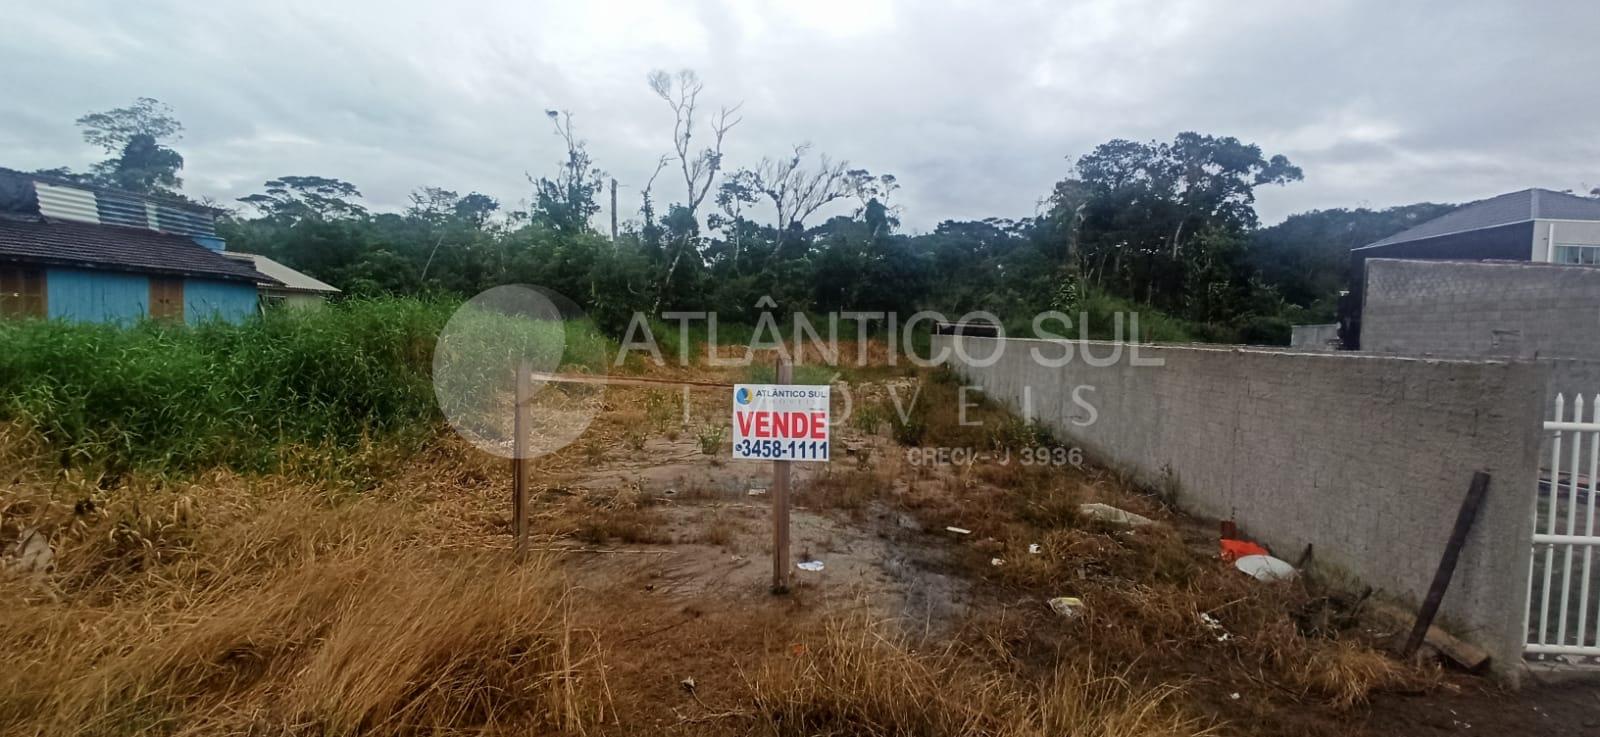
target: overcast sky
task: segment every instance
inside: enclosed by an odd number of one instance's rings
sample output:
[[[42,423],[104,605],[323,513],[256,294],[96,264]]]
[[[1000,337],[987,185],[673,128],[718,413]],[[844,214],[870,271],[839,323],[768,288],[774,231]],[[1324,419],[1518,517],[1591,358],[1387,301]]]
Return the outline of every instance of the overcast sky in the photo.
[[[1027,217],[1076,156],[1111,138],[1167,139],[1183,129],[1239,137],[1304,167],[1305,182],[1260,191],[1258,208],[1267,224],[1304,209],[1468,200],[1532,186],[1560,189],[1600,187],[1600,2],[1420,2],[1389,0],[1334,2],[947,2],[940,0],[831,0],[627,2],[305,2],[3,1],[6,32],[0,35],[0,167],[86,167],[102,155],[82,142],[73,119],[148,95],[171,104],[184,124],[185,192],[226,201],[257,190],[264,179],[287,174],[323,174],[353,181],[376,209],[398,209],[421,184],[488,193],[511,205],[529,196],[524,172],[549,173],[563,155],[542,110],[570,109],[597,162],[621,181],[624,219],[636,212],[638,188],[670,145],[671,113],[645,84],[650,69],[695,68],[705,83],[705,105],[743,103],[744,122],[729,135],[728,164],[749,166],[802,140],[862,168],[898,175],[906,225],[925,231],[944,218]],[[683,186],[662,176],[660,199],[680,199]]]

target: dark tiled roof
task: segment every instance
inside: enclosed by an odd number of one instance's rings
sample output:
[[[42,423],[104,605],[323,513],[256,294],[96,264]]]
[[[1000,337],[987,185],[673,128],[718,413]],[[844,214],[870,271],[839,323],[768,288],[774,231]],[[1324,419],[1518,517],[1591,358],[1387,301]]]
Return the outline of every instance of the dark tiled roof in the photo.
[[[157,273],[270,283],[274,282],[246,264],[227,258],[200,245],[187,237],[136,228],[82,223],[8,219],[0,218],[0,261],[17,261],[145,273]]]
[[[1529,189],[1497,196],[1464,205],[1444,215],[1373,243],[1367,247],[1413,241],[1465,231],[1477,230],[1542,218],[1584,220],[1600,220],[1600,199],[1582,197],[1546,189]]]

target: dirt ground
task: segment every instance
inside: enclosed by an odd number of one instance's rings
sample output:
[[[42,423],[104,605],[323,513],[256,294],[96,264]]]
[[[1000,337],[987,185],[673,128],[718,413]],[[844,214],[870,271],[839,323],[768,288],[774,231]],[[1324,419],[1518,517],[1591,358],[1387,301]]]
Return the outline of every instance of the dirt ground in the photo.
[[[1442,735],[1477,734],[1500,735],[1600,735],[1600,687],[1592,685],[1567,685],[1533,686],[1518,692],[1506,692],[1484,683],[1463,683],[1461,692],[1435,693],[1413,696],[1377,695],[1370,709],[1360,716],[1360,724],[1367,734]]]
[[[834,462],[795,465],[792,556],[822,570],[793,570],[791,592],[771,594],[770,464],[729,460],[727,396],[705,391],[609,387],[595,421],[575,444],[534,463],[531,560],[511,564],[508,464],[449,436],[405,459],[376,488],[357,493],[318,487],[292,477],[244,478],[221,472],[192,482],[102,489],[106,482],[18,472],[8,483],[2,520],[51,531],[61,566],[44,583],[1,580],[0,644],[26,656],[0,679],[0,731],[21,734],[875,734],[1291,735],[1600,734],[1600,691],[1589,687],[1530,688],[1515,694],[1433,663],[1401,663],[1383,650],[1395,634],[1364,617],[1359,599],[1310,578],[1264,585],[1216,559],[1216,522],[1191,519],[1109,471],[1064,456],[1062,443],[986,404],[960,424],[950,376],[878,368],[846,376],[857,412],[834,429]],[[1107,503],[1154,521],[1134,528],[1084,515],[1083,502]],[[924,448],[969,448],[967,463],[932,463]],[[1064,617],[1046,603],[1054,596],[1078,596],[1082,606]],[[915,397],[914,410],[900,421],[892,400]]]
[[[650,644],[652,657],[619,659],[618,682],[631,683],[628,708],[657,713],[652,722],[662,730],[703,733],[709,726],[698,718],[736,711],[716,694],[739,694],[736,676],[754,660],[739,655],[739,642],[758,652],[800,646],[808,630],[849,610],[889,619],[923,642],[992,637],[991,625],[1025,642],[1037,665],[1062,654],[1058,639],[1092,636],[1080,622],[1065,621],[1045,605],[1051,596],[1076,592],[1035,587],[1035,575],[1004,576],[1032,556],[980,497],[1008,492],[983,481],[998,469],[1000,452],[986,453],[976,442],[977,459],[963,465],[913,465],[917,451],[859,423],[836,432],[836,444],[851,450],[833,469],[796,463],[797,505],[792,517],[795,560],[820,560],[822,572],[794,571],[795,591],[787,597],[770,596],[770,465],[702,454],[692,433],[648,440],[641,454],[625,454],[542,479],[546,493],[588,495],[628,490],[650,510],[650,534],[589,537],[608,546],[564,554],[563,568],[587,590],[637,598],[638,622],[613,622],[615,642]],[[1600,689],[1578,686],[1503,691],[1487,679],[1432,666],[1403,665],[1380,653],[1396,633],[1356,615],[1335,637],[1387,662],[1377,672],[1351,674],[1359,694],[1319,694],[1304,683],[1281,684],[1259,667],[1219,675],[1214,653],[1117,653],[1120,643],[1082,648],[1091,659],[1111,653],[1161,682],[1181,682],[1186,705],[1219,734],[1600,734]],[[1101,469],[1068,465],[1048,468],[1058,487],[1074,487],[1073,501],[1101,500],[1151,517],[1178,537],[1194,562],[1243,581],[1215,560],[1215,522],[1190,519]],[[716,423],[726,404],[724,397],[695,393],[686,427]],[[1090,526],[1099,536],[1130,536],[1140,531]],[[1049,525],[1024,524],[1032,539],[1048,540]],[[856,388],[866,396],[883,395],[883,383],[864,382]],[[1297,583],[1290,600],[1305,599],[1309,587]],[[1277,602],[1284,592],[1244,592]],[[694,695],[680,687],[684,678],[696,679]],[[973,529],[973,535],[948,532],[947,525]],[[1177,659],[1152,668],[1147,660]],[[915,384],[895,377],[901,390]],[[661,715],[661,705],[679,703]]]

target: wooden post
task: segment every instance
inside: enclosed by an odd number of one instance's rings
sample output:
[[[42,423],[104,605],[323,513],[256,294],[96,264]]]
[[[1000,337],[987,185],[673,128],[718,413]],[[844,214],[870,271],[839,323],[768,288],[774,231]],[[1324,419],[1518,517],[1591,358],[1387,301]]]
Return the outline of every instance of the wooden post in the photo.
[[[528,459],[529,451],[527,439],[530,424],[528,418],[531,389],[531,368],[525,359],[517,364],[515,382],[515,401],[513,421],[513,446],[512,523],[514,539],[513,548],[515,561],[522,561],[526,555],[528,526],[527,513]]]
[[[774,530],[773,571],[772,594],[788,593],[790,579],[789,550],[790,546],[789,523],[790,461],[776,460],[774,464],[774,477],[772,493]],[[787,358],[780,354],[777,359],[775,384],[787,384],[792,382],[792,366]]]
[[[1417,616],[1412,630],[1400,653],[1403,658],[1410,658],[1422,643],[1435,617],[1452,577],[1460,552],[1473,525],[1490,481],[1490,476],[1482,471],[1476,471],[1473,477],[1432,582]]]
[[[612,244],[614,251],[617,247],[618,233],[617,194],[617,179],[611,178],[609,183],[610,187],[610,203],[611,237]]]

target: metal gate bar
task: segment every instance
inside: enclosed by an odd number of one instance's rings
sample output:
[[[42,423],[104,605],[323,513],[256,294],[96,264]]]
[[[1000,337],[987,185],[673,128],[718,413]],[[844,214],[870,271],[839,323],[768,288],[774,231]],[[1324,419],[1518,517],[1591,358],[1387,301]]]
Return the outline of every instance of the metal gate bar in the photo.
[[[1540,520],[1539,500],[1535,499],[1534,555],[1530,562],[1528,602],[1531,620],[1535,605],[1534,587],[1538,581],[1537,631],[1530,631],[1525,652],[1533,654],[1600,656],[1600,642],[1591,642],[1589,625],[1594,547],[1600,544],[1600,536],[1595,535],[1595,499],[1600,472],[1600,394],[1589,401],[1589,420],[1584,422],[1585,398],[1580,395],[1574,399],[1572,420],[1567,420],[1565,395],[1556,395],[1553,420],[1544,423],[1545,432],[1553,432],[1548,485],[1541,481],[1540,492],[1549,500],[1544,504],[1543,533],[1538,531]],[[1573,589],[1573,564],[1577,547],[1582,549],[1582,564],[1576,593]],[[1561,578],[1555,578],[1557,547],[1561,548]],[[1556,600],[1554,637],[1551,632],[1551,598]],[[1534,576],[1542,546],[1542,577]],[[1580,535],[1577,523],[1580,511],[1580,492],[1584,522]],[[1580,474],[1584,461],[1583,448],[1587,447],[1587,473]],[[1571,454],[1563,454],[1565,441]]]

